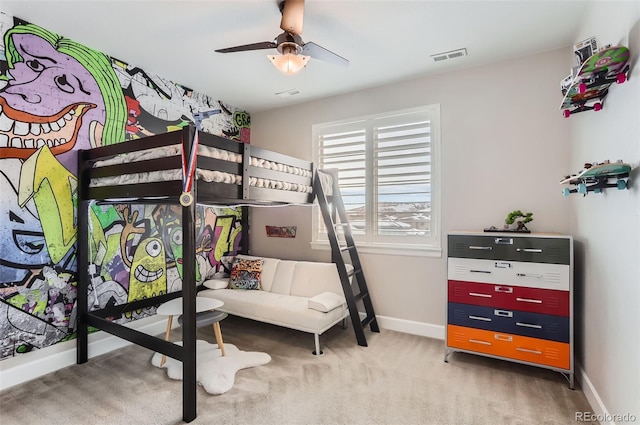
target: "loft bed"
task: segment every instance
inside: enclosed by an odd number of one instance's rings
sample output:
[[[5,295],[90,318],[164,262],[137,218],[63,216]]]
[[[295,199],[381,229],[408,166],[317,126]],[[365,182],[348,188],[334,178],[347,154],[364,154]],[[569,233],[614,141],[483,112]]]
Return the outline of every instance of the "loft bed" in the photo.
[[[183,421],[190,422],[196,418],[196,284],[182,284],[182,290],[128,303],[90,311],[88,300],[90,277],[89,209],[92,202],[146,204],[180,204],[182,208],[183,252],[183,283],[196,282],[196,245],[195,224],[196,204],[245,206],[260,205],[311,204],[313,200],[313,163],[195,130],[191,125],[182,130],[78,152],[78,277],[77,298],[78,312],[77,335],[77,364],[88,362],[88,340],[89,326],[98,329],[183,362]],[[182,346],[114,322],[112,318],[134,310],[155,306],[181,296],[183,303],[183,342]],[[246,246],[248,226],[247,214],[243,214],[243,241],[242,253],[249,253]]]

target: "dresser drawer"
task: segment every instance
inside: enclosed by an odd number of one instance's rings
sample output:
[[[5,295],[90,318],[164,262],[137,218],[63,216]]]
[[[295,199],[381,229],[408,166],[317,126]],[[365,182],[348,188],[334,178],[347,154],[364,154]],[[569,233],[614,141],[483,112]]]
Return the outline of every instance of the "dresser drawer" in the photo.
[[[571,238],[557,238],[514,236],[503,234],[486,235],[450,234],[448,238],[448,257],[463,258],[494,259],[498,260],[528,262],[571,265]]]
[[[558,290],[570,290],[570,266],[559,264],[541,264],[511,261],[462,258],[448,258],[448,279],[484,283],[491,283],[503,285],[529,287]]]
[[[473,305],[468,304],[448,303],[448,323],[450,324],[507,333],[568,343],[570,339],[569,334],[569,317],[547,315],[535,313]]]
[[[529,337],[452,325],[447,325],[447,346],[497,356],[569,370],[571,366],[570,357],[570,344]]]
[[[524,311],[545,314],[570,317],[570,292],[568,291],[502,285],[452,280],[448,280],[448,301],[452,302]]]

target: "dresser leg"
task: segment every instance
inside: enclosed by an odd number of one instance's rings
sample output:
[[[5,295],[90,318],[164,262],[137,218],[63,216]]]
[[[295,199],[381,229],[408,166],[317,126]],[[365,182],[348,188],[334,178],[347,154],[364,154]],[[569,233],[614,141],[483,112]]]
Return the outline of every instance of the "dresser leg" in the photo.
[[[572,371],[569,375],[569,389],[574,390],[574,374]]]

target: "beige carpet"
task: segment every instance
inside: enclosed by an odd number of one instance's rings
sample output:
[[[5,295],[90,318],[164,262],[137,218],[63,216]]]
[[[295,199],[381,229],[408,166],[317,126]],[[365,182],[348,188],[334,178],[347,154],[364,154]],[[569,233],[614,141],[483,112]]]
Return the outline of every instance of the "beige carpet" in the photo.
[[[277,424],[314,425],[344,424],[389,425],[458,424],[560,425],[575,424],[575,412],[592,411],[582,391],[568,389],[565,378],[553,371],[459,353],[451,354],[448,363],[443,363],[443,341],[384,330],[379,334],[367,332],[369,347],[356,346],[352,328],[334,327],[321,338],[324,356],[313,357],[313,337],[308,334],[229,316],[221,323],[224,340],[242,350],[268,353],[272,359],[267,365],[237,371],[234,387],[225,394],[213,396],[198,388],[198,416],[192,424]],[[85,365],[75,365],[30,382],[0,392],[0,421],[1,425],[24,424],[99,425],[132,424],[141,425],[182,424],[182,383],[168,378],[165,371],[149,364],[153,353],[144,348],[132,346],[89,360]],[[213,329],[198,329],[198,338],[214,341]],[[174,332],[173,338],[180,339],[179,332]]]

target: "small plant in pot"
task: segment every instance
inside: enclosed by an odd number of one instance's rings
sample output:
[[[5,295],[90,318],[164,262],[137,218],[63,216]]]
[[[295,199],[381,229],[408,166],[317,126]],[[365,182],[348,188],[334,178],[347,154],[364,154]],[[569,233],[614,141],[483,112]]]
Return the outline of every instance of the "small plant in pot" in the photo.
[[[526,223],[533,221],[533,213],[529,212],[524,214],[521,210],[514,210],[507,215],[505,222],[504,229],[506,230],[524,232],[529,232],[529,230],[526,226]],[[511,227],[516,223],[516,228]]]

